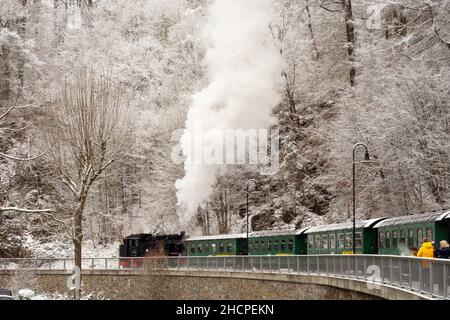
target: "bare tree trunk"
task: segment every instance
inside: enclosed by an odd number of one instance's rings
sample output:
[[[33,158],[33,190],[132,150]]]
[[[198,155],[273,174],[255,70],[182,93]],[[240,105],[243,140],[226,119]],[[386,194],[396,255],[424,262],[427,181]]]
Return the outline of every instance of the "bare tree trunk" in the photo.
[[[9,99],[10,95],[10,85],[11,71],[9,63],[10,63],[9,54],[10,56],[10,50],[6,44],[1,45],[0,58],[0,100],[4,100],[5,101]]]
[[[54,46],[57,47],[62,43],[63,39],[63,22],[65,18],[66,17],[61,17],[62,12],[65,12],[65,9],[66,5],[61,1],[63,0],[54,0],[54,8],[53,12],[54,22]]]
[[[352,4],[351,0],[342,0],[342,3],[344,11],[344,17],[346,25],[346,32],[347,48],[348,56],[350,67],[349,73],[350,85],[353,87],[355,84],[356,69],[355,66],[355,56],[354,51],[356,46],[354,26],[353,15]]]
[[[75,266],[79,267],[80,275],[80,284],[82,279],[82,253],[83,231],[83,214],[87,199],[88,190],[82,191],[80,198],[78,207],[75,212],[74,219],[74,235],[73,240],[74,246],[74,250]],[[79,299],[80,297],[80,290],[77,290],[76,294],[76,298]]]
[[[318,48],[314,33],[312,24],[312,20],[310,10],[309,0],[306,0],[306,7],[305,7],[307,14],[308,21],[307,25],[309,30],[310,36],[311,39],[314,52],[314,57],[313,55],[314,60],[318,61],[320,57],[320,52]]]
[[[24,83],[24,74],[25,60],[23,54],[19,54],[18,58],[17,67],[17,75],[19,82],[18,90],[18,94],[21,94],[23,89]],[[25,39],[26,27],[26,18],[23,18],[19,20],[18,25],[18,32],[19,36],[23,39]]]

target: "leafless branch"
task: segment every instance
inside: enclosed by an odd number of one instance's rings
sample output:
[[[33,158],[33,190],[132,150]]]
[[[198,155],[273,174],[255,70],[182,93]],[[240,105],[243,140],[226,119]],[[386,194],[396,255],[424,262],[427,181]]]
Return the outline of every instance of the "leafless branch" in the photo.
[[[13,156],[3,153],[0,152],[0,157],[3,157],[11,160],[18,161],[32,161],[37,159],[43,156],[47,152],[44,152],[36,156],[28,158],[22,158]]]

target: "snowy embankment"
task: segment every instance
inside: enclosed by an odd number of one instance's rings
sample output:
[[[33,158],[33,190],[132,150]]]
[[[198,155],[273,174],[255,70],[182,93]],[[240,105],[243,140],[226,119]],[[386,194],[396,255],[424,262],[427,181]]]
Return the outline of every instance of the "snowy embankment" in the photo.
[[[29,254],[27,258],[37,258],[42,259],[37,266],[44,269],[50,268],[55,269],[65,266],[68,271],[74,264],[66,262],[64,265],[63,260],[49,260],[52,259],[72,258],[74,256],[73,251],[73,246],[69,241],[65,242],[57,237],[45,241],[35,238],[31,235],[26,235],[23,239],[25,248]],[[6,286],[13,291],[14,299],[21,300],[68,300],[73,299],[73,295],[69,292],[64,293],[54,292],[44,292],[36,291],[35,286],[35,280],[32,274],[22,273],[16,277]],[[83,268],[89,268],[93,267],[101,270],[104,266],[104,258],[118,258],[119,241],[103,245],[95,244],[90,240],[86,240],[83,245],[83,258],[98,258],[98,260],[94,260],[94,266],[91,260],[83,261]],[[35,262],[30,265],[26,263],[14,261],[0,266],[0,268],[13,270],[26,267],[36,267]],[[81,300],[101,300],[105,299],[102,292],[82,292]],[[115,262],[111,260],[111,265],[107,266],[111,268],[117,267]]]
[[[74,249],[73,244],[69,241],[63,241],[58,237],[44,241],[35,238],[31,235],[26,235],[24,238],[24,246],[30,254],[29,257],[34,258],[72,258],[74,255]],[[87,240],[83,242],[82,254],[84,258],[117,258],[119,253],[119,248],[120,242],[118,241],[106,244],[107,245],[100,244],[96,244],[91,240]]]
[[[73,295],[68,293],[60,294],[62,293],[37,293],[32,290],[28,289],[20,289],[15,297],[16,300],[73,300]],[[87,294],[83,291],[81,294],[80,300],[106,300],[102,293],[91,293]]]
[[[7,259],[0,264],[0,269],[6,269],[10,270],[34,268],[45,269],[62,269],[71,270],[73,267],[73,245],[69,242],[65,242],[56,237],[52,239],[43,240],[34,238],[32,235],[25,235],[23,239],[23,247],[27,250],[28,254],[26,258],[31,258],[34,260],[24,259],[14,259],[16,258]],[[83,244],[83,249],[82,254],[84,259],[83,264],[83,269],[114,269],[118,268],[118,253],[120,244],[118,241],[110,243],[106,245],[100,244],[95,244],[90,240],[86,240]]]

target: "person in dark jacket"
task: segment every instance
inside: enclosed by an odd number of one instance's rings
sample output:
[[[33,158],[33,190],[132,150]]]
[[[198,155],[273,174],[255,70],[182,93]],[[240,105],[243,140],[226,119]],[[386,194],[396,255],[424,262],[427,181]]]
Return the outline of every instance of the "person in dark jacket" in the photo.
[[[441,259],[449,259],[450,255],[450,247],[447,241],[446,240],[442,240],[441,242],[440,240],[440,247],[437,251],[437,257]]]

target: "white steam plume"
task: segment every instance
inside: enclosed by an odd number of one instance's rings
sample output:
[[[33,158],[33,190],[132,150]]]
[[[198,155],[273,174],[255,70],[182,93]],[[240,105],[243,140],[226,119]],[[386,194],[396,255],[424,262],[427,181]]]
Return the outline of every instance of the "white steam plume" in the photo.
[[[277,88],[280,82],[282,66],[282,60],[268,29],[274,13],[271,0],[215,0],[209,10],[209,18],[203,32],[203,39],[207,50],[206,59],[209,83],[207,87],[193,96],[193,103],[188,113],[185,132],[180,141],[184,156],[189,156],[191,150],[211,148],[219,141],[208,135],[203,135],[203,141],[193,143],[191,137],[199,126],[204,131],[215,129],[264,129],[276,123],[271,111],[281,100]],[[197,207],[209,198],[220,165],[196,164],[188,160],[185,164],[185,176],[176,182],[178,205],[178,213],[182,222],[186,222],[196,213]]]

